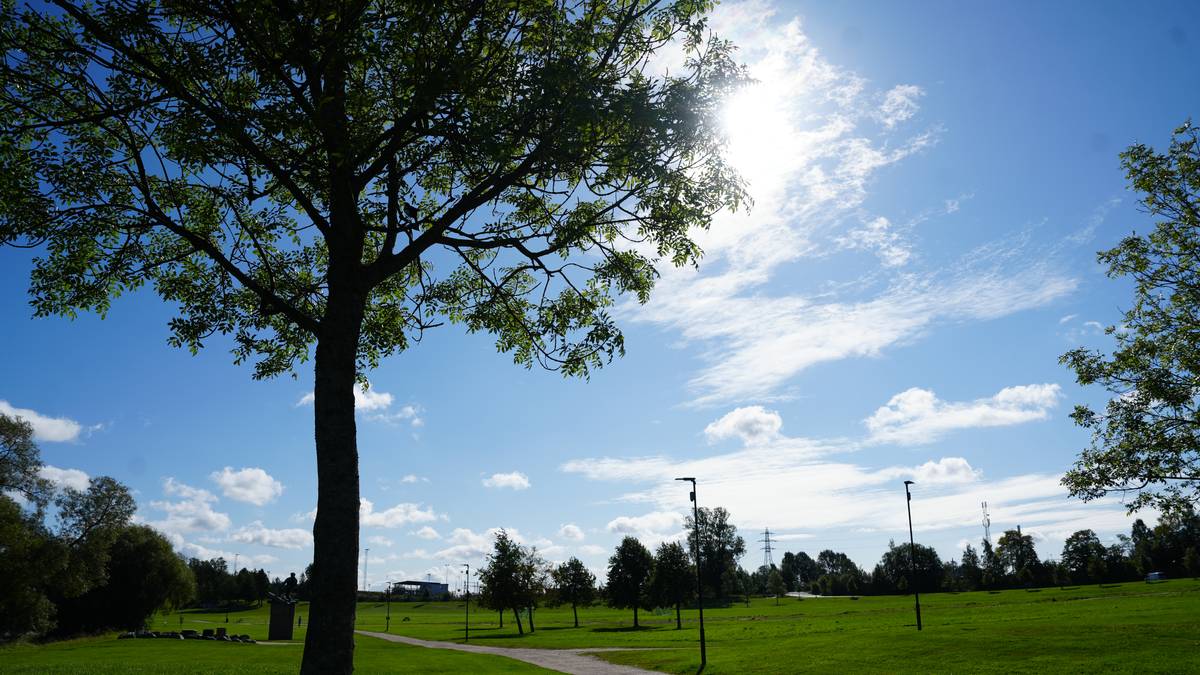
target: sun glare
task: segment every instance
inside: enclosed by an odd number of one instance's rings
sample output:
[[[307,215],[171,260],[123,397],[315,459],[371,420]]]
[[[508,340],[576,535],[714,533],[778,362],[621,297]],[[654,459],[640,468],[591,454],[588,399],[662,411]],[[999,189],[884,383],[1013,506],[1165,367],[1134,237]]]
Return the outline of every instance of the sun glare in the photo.
[[[751,189],[765,187],[764,183],[770,183],[770,177],[777,174],[775,165],[779,163],[784,148],[790,145],[791,138],[794,133],[785,104],[776,88],[771,87],[769,83],[760,81],[743,89],[727,103],[723,116],[723,125],[729,141],[727,159],[750,184]]]

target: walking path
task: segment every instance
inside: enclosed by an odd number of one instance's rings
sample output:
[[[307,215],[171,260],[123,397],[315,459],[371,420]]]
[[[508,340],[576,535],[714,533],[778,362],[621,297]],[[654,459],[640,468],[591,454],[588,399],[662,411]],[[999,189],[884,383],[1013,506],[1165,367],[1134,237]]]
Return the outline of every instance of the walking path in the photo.
[[[527,648],[505,648],[437,641],[430,641],[384,633],[359,630],[356,633],[390,641],[429,648],[444,649],[501,656],[523,661],[545,668],[575,675],[643,675],[656,672],[628,666],[613,664],[588,655],[595,652],[616,651],[630,651],[630,648],[539,649]]]

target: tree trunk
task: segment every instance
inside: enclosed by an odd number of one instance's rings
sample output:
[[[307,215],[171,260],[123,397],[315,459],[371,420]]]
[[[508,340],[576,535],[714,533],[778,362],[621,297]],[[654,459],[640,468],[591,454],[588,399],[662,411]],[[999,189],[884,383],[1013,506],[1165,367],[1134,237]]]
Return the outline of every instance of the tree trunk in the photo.
[[[522,623],[519,614],[518,608],[514,606],[513,609],[515,620],[517,624],[519,635],[523,635],[524,633]]]
[[[634,612],[634,628],[639,628],[638,617],[638,608],[636,604],[633,608]]]
[[[681,630],[682,625],[681,622],[681,603],[677,601],[676,605],[677,621],[677,630]]]
[[[534,619],[534,609],[531,605],[528,609],[529,616],[528,618],[528,622],[530,629],[531,634],[535,632]]]
[[[579,627],[578,616],[577,611],[577,607],[576,603],[572,603],[572,606],[574,618],[574,627],[577,628]]]
[[[498,611],[499,617],[499,628],[503,629],[503,618],[504,616],[503,611],[502,609]]]
[[[359,544],[359,484],[354,395],[357,347],[366,297],[350,290],[349,283],[337,283],[331,264],[329,296],[315,352],[314,411],[318,485],[317,511],[314,526],[314,577],[311,590],[310,621],[306,635],[301,670],[302,674],[347,674],[353,672],[354,628],[356,609],[356,587]]]

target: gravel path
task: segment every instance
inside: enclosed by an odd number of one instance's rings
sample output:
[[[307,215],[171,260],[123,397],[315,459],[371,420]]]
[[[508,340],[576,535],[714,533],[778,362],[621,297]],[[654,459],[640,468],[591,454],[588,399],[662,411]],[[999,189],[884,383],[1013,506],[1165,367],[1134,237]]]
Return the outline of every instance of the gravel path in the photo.
[[[609,651],[630,651],[630,648],[545,649],[520,648],[503,648],[459,643],[423,640],[385,633],[358,630],[357,633],[390,641],[429,648],[448,649],[475,653],[496,655],[523,661],[545,668],[575,675],[643,675],[656,672],[628,666],[613,664],[588,655],[590,653]]]

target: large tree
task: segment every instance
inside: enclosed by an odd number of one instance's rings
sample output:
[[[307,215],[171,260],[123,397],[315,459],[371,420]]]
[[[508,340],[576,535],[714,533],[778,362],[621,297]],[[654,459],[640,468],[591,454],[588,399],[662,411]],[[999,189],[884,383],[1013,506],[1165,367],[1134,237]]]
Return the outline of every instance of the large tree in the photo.
[[[583,0],[407,2],[392,0],[242,2],[181,0],[51,0],[45,5],[0,4],[0,243],[38,248],[30,292],[35,315],[106,312],[114,297],[148,283],[177,310],[168,341],[195,352],[217,335],[231,335],[235,362],[253,361],[255,378],[275,376],[313,359],[315,440],[318,481],[311,619],[302,664],[304,673],[352,671],[359,498],[354,392],[372,367],[446,321],[495,334],[497,348],[527,367],[536,363],[581,377],[623,351],[623,337],[605,310],[621,292],[646,301],[660,260],[691,265],[701,254],[691,232],[744,198],[741,182],[723,159],[719,112],[723,96],[746,81],[726,42],[705,36],[706,0]],[[668,45],[681,47],[686,58],[666,75],[646,70],[652,55]]]
[[[1134,283],[1134,300],[1119,324],[1107,329],[1117,343],[1111,356],[1081,347],[1064,354],[1060,360],[1074,370],[1080,385],[1101,384],[1111,395],[1102,413],[1080,404],[1071,415],[1079,425],[1092,431],[1092,447],[1085,449],[1062,481],[1074,495],[1089,500],[1120,491],[1130,512],[1150,505],[1166,511],[1200,500],[1200,330],[1200,131],[1190,123],[1177,129],[1165,154],[1139,143],[1121,154],[1121,163],[1143,209],[1158,220],[1150,234],[1131,234],[1115,247],[1097,255],[1111,277],[1129,277]]]
[[[495,536],[492,553],[488,555],[486,565],[478,571],[478,577],[482,587],[479,604],[484,607],[502,612],[508,609],[512,609],[520,635],[524,635],[524,628],[519,613],[522,608],[528,607],[532,591],[528,586],[530,575],[529,563],[532,553],[507,534],[504,530],[500,530]]]
[[[606,588],[606,595],[608,603],[612,608],[633,609],[633,628],[639,628],[638,610],[642,607],[648,607],[650,599],[649,586],[654,569],[654,556],[635,537],[625,536],[609,560]]]
[[[708,508],[700,507],[697,512],[695,521],[692,516],[685,517],[685,527],[688,531],[688,550],[694,556],[698,549],[700,556],[698,571],[701,581],[711,594],[710,598],[721,598],[734,590],[725,588],[725,581],[731,573],[737,574],[737,561],[745,552],[745,540],[737,534],[737,527],[729,521],[729,512],[723,507]],[[700,545],[697,550],[697,534]]]
[[[1089,580],[1098,583],[1103,579],[1090,578],[1090,563],[1095,559],[1103,560],[1106,554],[1106,550],[1093,530],[1087,529],[1076,531],[1065,540],[1060,561],[1066,568],[1073,582],[1082,583]]]

